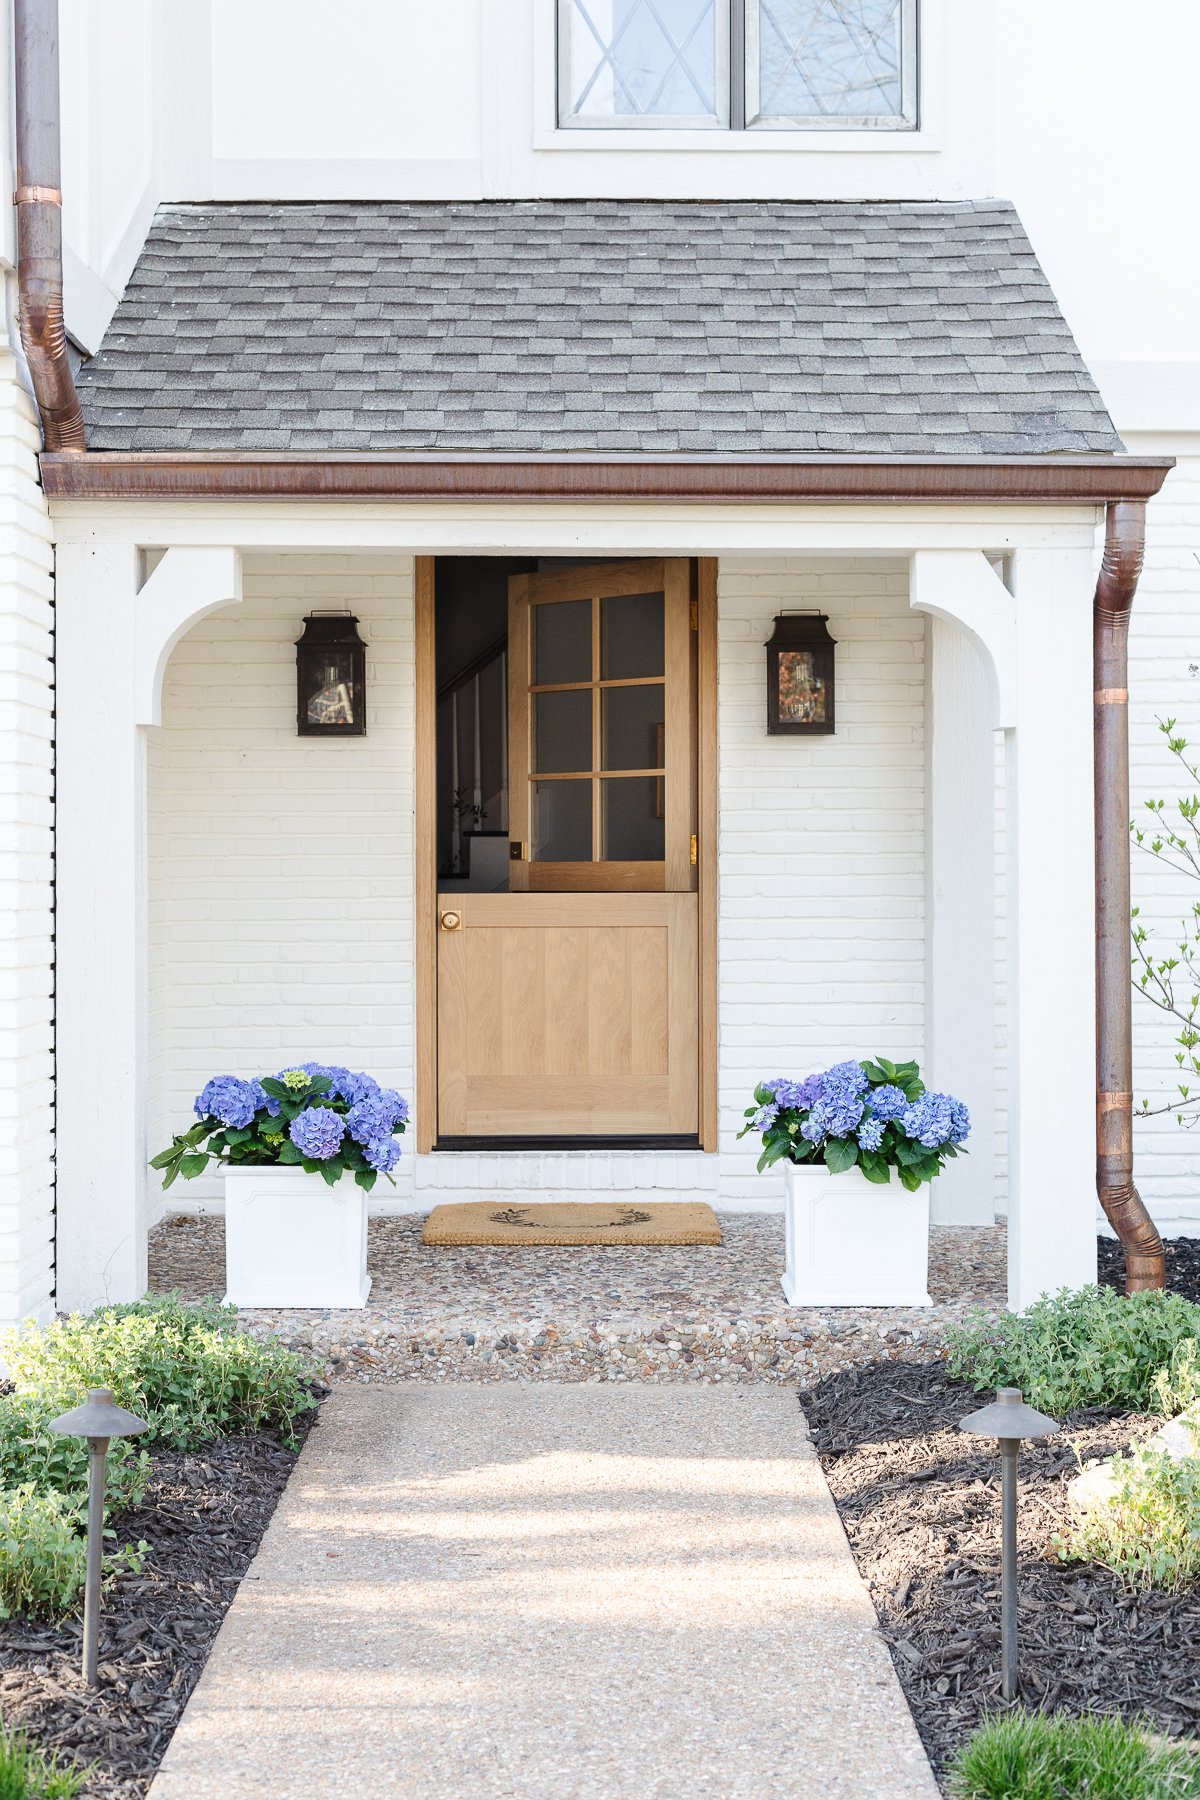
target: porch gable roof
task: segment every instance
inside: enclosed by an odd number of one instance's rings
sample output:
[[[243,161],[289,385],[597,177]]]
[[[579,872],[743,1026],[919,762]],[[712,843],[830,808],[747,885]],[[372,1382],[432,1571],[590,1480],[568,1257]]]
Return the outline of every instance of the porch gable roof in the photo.
[[[134,452],[703,457],[1024,457],[1121,451],[1122,446],[1012,206],[1005,202],[883,202],[573,201],[186,204],[161,207],[101,349],[78,376],[92,452]]]

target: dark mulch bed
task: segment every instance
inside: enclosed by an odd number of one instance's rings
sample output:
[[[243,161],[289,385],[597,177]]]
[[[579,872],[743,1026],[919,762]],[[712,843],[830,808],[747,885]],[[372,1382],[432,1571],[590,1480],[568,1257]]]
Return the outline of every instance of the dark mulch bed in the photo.
[[[24,1619],[0,1621],[0,1712],[8,1726],[26,1726],[40,1747],[59,1750],[94,1766],[83,1792],[92,1800],[141,1800],[147,1791],[237,1588],[260,1542],[299,1453],[268,1431],[254,1436],[222,1439],[195,1453],[156,1451],[144,1503],[115,1520],[121,1543],[144,1539],[150,1547],[140,1574],[122,1573],[106,1590],[100,1642],[100,1688],[91,1694],[80,1676],[81,1620],[46,1625]],[[302,1440],[312,1418],[310,1413],[297,1427]]]
[[[887,1363],[837,1372],[800,1397],[861,1573],[871,1589],[880,1623],[927,1751],[940,1773],[987,1708],[999,1706],[999,1480],[994,1453],[956,1429],[958,1420],[981,1403],[981,1397],[946,1376],[943,1365]],[[1030,1705],[1148,1715],[1170,1734],[1200,1731],[1200,1595],[1128,1595],[1108,1572],[1083,1564],[1063,1564],[1047,1555],[1048,1539],[1067,1517],[1066,1484],[1078,1468],[1072,1442],[1085,1459],[1105,1456],[1161,1425],[1161,1419],[1093,1413],[1072,1415],[1062,1437],[1026,1446],[1022,1454],[1019,1535],[1023,1699]]]
[[[1164,1240],[1168,1288],[1181,1294],[1193,1302],[1200,1302],[1200,1238],[1170,1238]],[[1113,1238],[1098,1238],[1099,1281],[1103,1284],[1124,1290],[1124,1261],[1120,1244]]]

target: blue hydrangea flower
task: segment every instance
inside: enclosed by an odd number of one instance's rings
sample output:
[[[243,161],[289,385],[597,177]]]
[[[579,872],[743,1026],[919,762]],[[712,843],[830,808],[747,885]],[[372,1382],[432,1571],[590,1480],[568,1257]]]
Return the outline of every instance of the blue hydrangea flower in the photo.
[[[407,1123],[409,1116],[409,1104],[395,1089],[383,1088],[379,1090],[381,1100],[389,1104],[392,1110],[393,1118],[393,1131],[397,1125]]]
[[[377,1089],[376,1094],[365,1096],[352,1105],[346,1119],[347,1128],[352,1138],[361,1145],[366,1145],[388,1136],[397,1122],[394,1104]]]
[[[826,1094],[810,1111],[801,1128],[802,1135],[816,1145],[828,1137],[846,1137],[855,1132],[863,1116],[864,1108],[862,1100],[846,1090],[827,1090]]]
[[[395,1166],[401,1155],[401,1146],[393,1136],[387,1136],[367,1144],[364,1148],[364,1157],[369,1166],[378,1172],[389,1173]]]
[[[240,1129],[250,1124],[259,1106],[265,1098],[256,1084],[231,1075],[224,1075],[211,1078],[193,1104],[197,1118],[215,1117],[224,1126]]]
[[[968,1108],[963,1102],[951,1098],[950,1103],[951,1109],[952,1141],[957,1144],[966,1139],[970,1130],[970,1117]]]
[[[926,1092],[901,1115],[901,1126],[908,1137],[921,1143],[925,1148],[936,1149],[955,1139],[954,1108],[962,1106],[946,1094]]]
[[[344,1136],[345,1122],[341,1116],[328,1107],[308,1107],[289,1126],[289,1137],[303,1155],[313,1160],[324,1161],[335,1155],[340,1147]]]
[[[775,1122],[779,1113],[779,1106],[773,1102],[760,1107],[755,1114],[751,1122],[754,1130],[765,1131]]]
[[[855,1097],[865,1094],[870,1085],[869,1080],[860,1063],[852,1059],[833,1066],[826,1072],[823,1078],[824,1091],[827,1093],[833,1089],[841,1090]]]
[[[861,1148],[870,1151],[880,1150],[882,1144],[885,1126],[883,1119],[869,1114],[862,1121],[858,1129],[857,1140]]]
[[[866,1097],[866,1104],[870,1112],[883,1121],[888,1122],[900,1118],[908,1104],[905,1094],[899,1087],[893,1084],[883,1084],[870,1091]]]

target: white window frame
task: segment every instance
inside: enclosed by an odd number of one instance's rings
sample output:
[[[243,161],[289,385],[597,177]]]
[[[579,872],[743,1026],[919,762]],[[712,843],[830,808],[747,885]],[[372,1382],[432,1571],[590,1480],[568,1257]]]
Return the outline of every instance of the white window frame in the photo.
[[[765,114],[760,111],[759,77],[761,0],[742,0],[745,10],[745,123],[747,129],[822,131],[894,131],[913,132],[919,129],[918,106],[919,29],[918,0],[901,0],[901,51],[900,56],[901,112],[893,115],[799,115]]]
[[[759,0],[717,0],[715,84],[718,116],[690,115],[605,117],[585,117],[571,111],[569,49],[572,0],[558,0],[555,7],[556,131],[573,133],[698,132],[723,134],[725,141],[744,142],[746,132],[819,133],[917,133],[921,128],[919,113],[919,0],[901,0],[901,112],[897,115],[765,115],[759,112]],[[744,79],[734,82],[732,69],[740,59]]]
[[[716,0],[714,9],[716,29],[714,80],[715,117],[702,114],[657,116],[640,114],[606,118],[581,116],[571,110],[569,45],[573,0],[558,0],[556,15],[557,120],[559,129],[575,131],[683,130],[726,131],[730,128],[729,99],[731,90],[730,53],[730,0]]]

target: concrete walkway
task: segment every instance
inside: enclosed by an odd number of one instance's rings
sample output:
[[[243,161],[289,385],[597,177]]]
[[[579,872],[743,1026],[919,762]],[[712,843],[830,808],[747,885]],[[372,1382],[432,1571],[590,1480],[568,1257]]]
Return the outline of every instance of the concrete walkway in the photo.
[[[151,1789],[151,1800],[342,1800],[500,1800],[643,1800],[689,1792],[706,1800],[937,1800],[935,1785],[792,1394],[779,1389],[533,1385],[423,1387],[342,1387],[328,1400]]]

